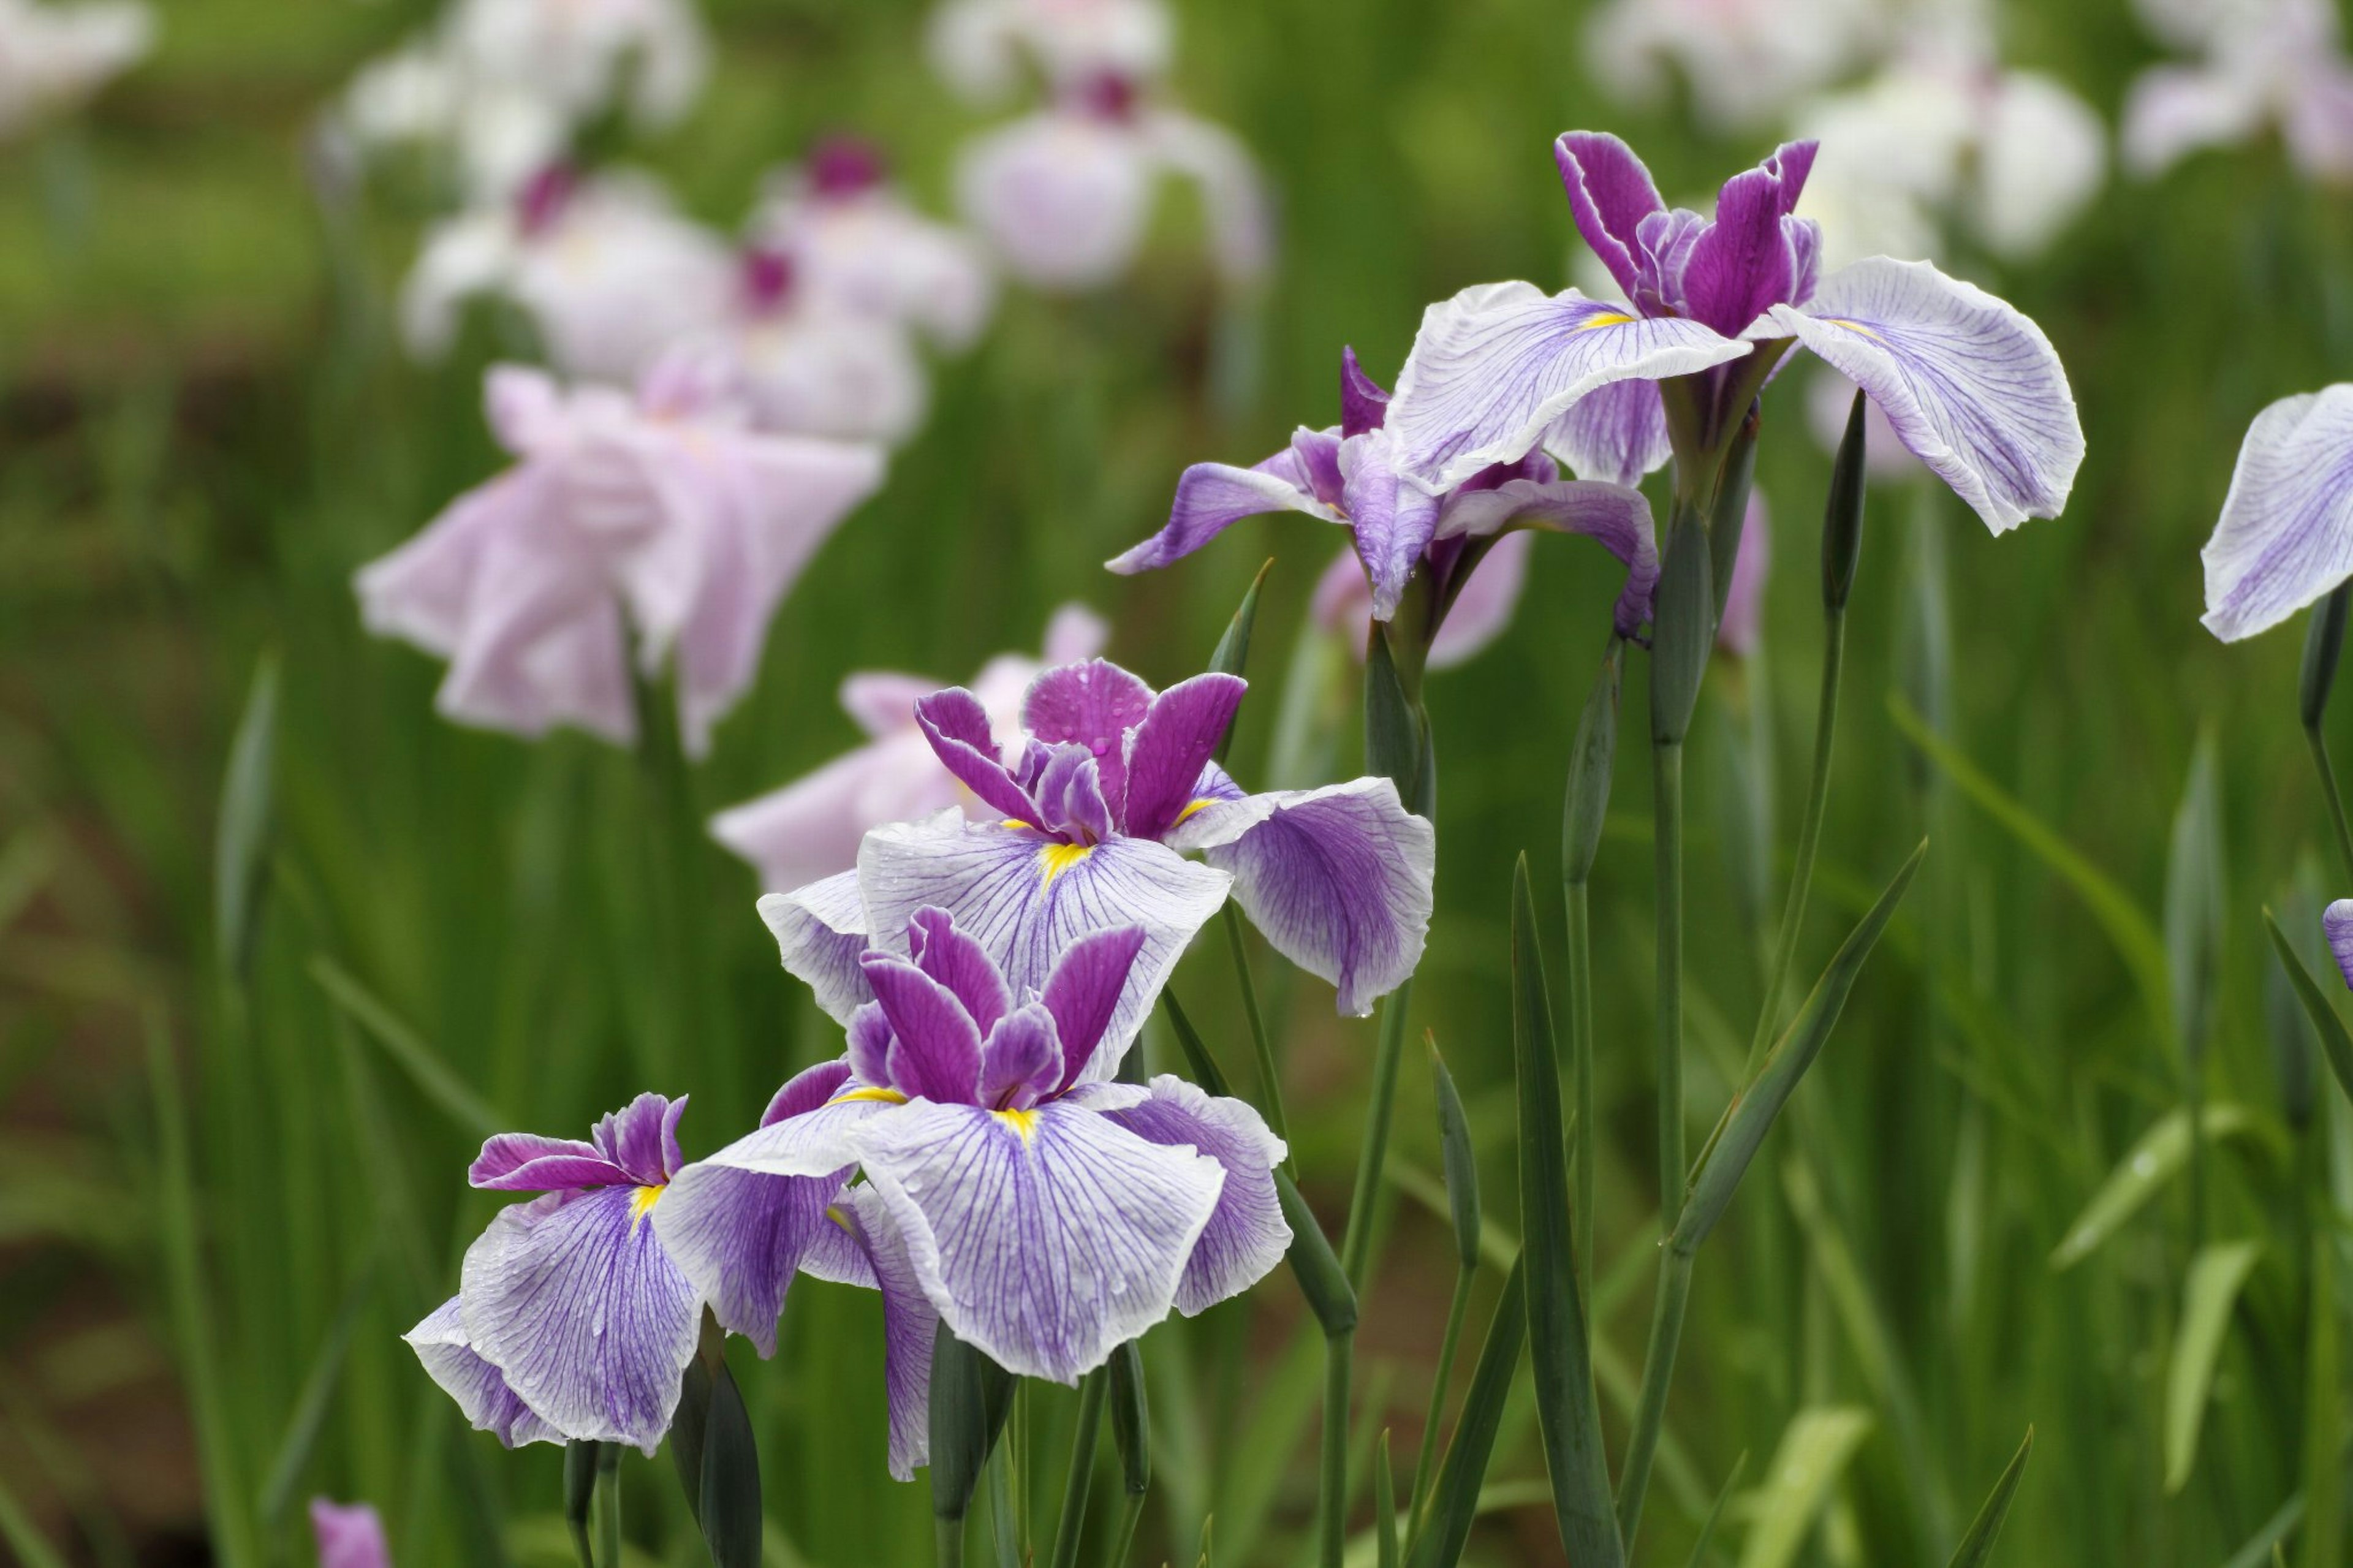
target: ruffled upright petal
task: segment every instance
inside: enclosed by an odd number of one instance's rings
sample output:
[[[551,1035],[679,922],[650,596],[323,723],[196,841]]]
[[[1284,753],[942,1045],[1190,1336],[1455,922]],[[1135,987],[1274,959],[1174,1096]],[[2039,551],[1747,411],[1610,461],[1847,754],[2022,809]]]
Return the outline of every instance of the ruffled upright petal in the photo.
[[[2207,628],[2225,641],[2237,641],[2274,626],[2353,575],[2353,384],[2340,384],[2316,394],[2300,395],[2274,403],[2256,416],[2244,437],[2217,527],[2203,550]]]
[[[1246,682],[1231,674],[1208,673],[1190,678],[1155,697],[1143,718],[1125,737],[1124,772],[1127,779],[1122,824],[1124,833],[1141,838],[1159,838],[1185,809],[1202,770],[1215,754],[1248,688]]]
[[[1225,1170],[1225,1181],[1213,1213],[1187,1262],[1174,1300],[1176,1310],[1189,1317],[1242,1291],[1267,1275],[1286,1254],[1293,1234],[1282,1216],[1271,1173],[1287,1151],[1252,1106],[1233,1098],[1213,1098],[1194,1084],[1167,1074],[1152,1079],[1149,1098],[1131,1107],[1106,1112],[1109,1119],[1148,1142],[1175,1147],[1189,1147],[1216,1160]]]
[[[1772,305],[1804,302],[1799,289],[1802,248],[1810,272],[1813,241],[1794,231],[1789,219],[1815,159],[1816,142],[1801,141],[1783,144],[1758,167],[1729,179],[1721,189],[1713,223],[1694,238],[1683,269],[1683,293],[1688,315],[1728,337],[1739,335]]]
[[[1642,281],[1636,242],[1641,220],[1665,206],[1645,166],[1627,143],[1614,134],[1573,131],[1556,138],[1554,153],[1579,233],[1630,299],[1637,293]]]
[[[1385,430],[1351,440],[1342,449],[1345,491],[1355,545],[1372,591],[1374,618],[1386,621],[1394,615],[1412,575],[1423,561],[1436,524],[1440,501],[1433,492],[1409,479],[1400,469],[1394,442]]]
[[[1613,611],[1617,634],[1630,638],[1649,617],[1661,566],[1649,504],[1637,489],[1596,481],[1514,479],[1490,490],[1467,491],[1451,498],[1440,521],[1439,537],[1484,536],[1513,528],[1539,528],[1596,539],[1627,567],[1627,580]]]
[[[2058,357],[2041,328],[2011,306],[1967,283],[1947,278],[1929,264],[1873,258],[1826,278],[1808,307],[1776,306],[1749,331],[1757,338],[1794,337],[1859,384],[1882,410],[1905,446],[1949,485],[1999,534],[2030,517],[2055,517],[2064,503],[2085,448],[2075,404]]]
[[[1392,780],[1363,778],[1314,790],[1258,795],[1204,807],[1170,836],[1172,845],[1202,850],[1210,864],[1233,873],[1235,899],[1271,945],[1292,962],[1335,985],[1341,1012],[1360,1016],[1412,973],[1421,956],[1433,902],[1435,834],[1430,822],[1403,809]]]
[[[860,1131],[863,1168],[902,1235],[923,1292],[955,1332],[1015,1373],[1071,1384],[1157,1322],[1170,1310],[1185,1265],[1215,1210],[1225,1178],[1218,1161],[1192,1151],[1151,1144],[1092,1110],[1058,1103],[1018,1113],[913,1103]]]
[[[1654,381],[1708,368],[1746,355],[1750,347],[1688,319],[1635,317],[1625,306],[1588,299],[1573,289],[1551,297],[1525,281],[1476,286],[1427,310],[1398,382],[1385,427],[1398,441],[1402,467],[1424,488],[1442,491],[1493,464],[1517,460],[1536,447],[1553,423],[1584,396],[1612,383],[1633,379]]]
[[[1152,705],[1153,691],[1139,677],[1106,660],[1095,658],[1048,669],[1032,683],[1023,700],[1022,726],[1036,739],[1048,744],[1071,743],[1084,745],[1097,762],[1102,794],[1116,812],[1126,793],[1124,741],[1128,730],[1142,721]]]
[[[936,692],[917,701],[917,722],[944,766],[981,801],[1008,819],[1029,820],[1035,806],[1005,767],[986,708],[972,692],[959,686]]]
[[[1130,974],[1147,938],[1143,927],[1132,926],[1082,935],[1062,951],[1044,985],[1040,1001],[1055,1021],[1055,1037],[1062,1054],[1061,1069],[1054,1088],[1064,1090],[1081,1080],[1119,1009]]]

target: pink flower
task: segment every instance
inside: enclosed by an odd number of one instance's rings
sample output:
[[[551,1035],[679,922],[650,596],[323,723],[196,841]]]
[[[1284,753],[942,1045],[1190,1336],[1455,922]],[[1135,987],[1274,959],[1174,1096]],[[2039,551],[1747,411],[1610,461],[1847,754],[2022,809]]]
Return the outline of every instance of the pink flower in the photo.
[[[1770,568],[1770,519],[1762,491],[1751,489],[1743,530],[1736,551],[1717,636],[1718,644],[1725,652],[1742,658],[1753,657],[1761,645],[1766,586]]]
[[[317,1547],[320,1568],[393,1568],[383,1525],[375,1508],[364,1503],[339,1504],[321,1496],[311,1500],[309,1511]]]
[[[923,370],[904,324],[888,315],[855,309],[807,281],[794,253],[755,246],[742,254],[733,308],[723,326],[695,341],[729,365],[754,424],[776,432],[894,444],[914,434],[929,397]]]
[[[914,703],[942,687],[935,679],[891,672],[861,672],[847,678],[840,689],[840,704],[871,738],[868,742],[770,794],[718,814],[710,824],[714,838],[758,869],[765,889],[790,889],[852,868],[866,831],[887,823],[911,821],[971,799],[941,767],[915,720]],[[991,660],[970,683],[997,733],[1018,734],[1022,699],[1030,682],[1046,668],[1088,659],[1102,650],[1109,633],[1101,619],[1074,604],[1059,609],[1047,630],[1043,660],[1008,652]]]
[[[1500,536],[1461,590],[1430,645],[1426,664],[1434,669],[1465,663],[1493,642],[1508,626],[1522,590],[1533,533],[1517,530]],[[1360,558],[1353,548],[1341,551],[1316,585],[1311,611],[1317,624],[1346,641],[1360,660],[1365,651],[1366,627],[1372,616],[1372,593]]]
[[[803,566],[841,519],[881,483],[883,454],[871,446],[771,436],[749,428],[739,398],[705,362],[673,355],[647,375],[635,395],[596,385],[566,390],[543,372],[494,366],[485,382],[489,422],[517,464],[457,500],[418,536],[358,574],[357,587],[369,629],[407,640],[450,661],[437,705],[451,720],[529,736],[568,723],[623,744],[637,735],[627,660],[631,633],[647,672],[674,661],[682,737],[691,755],[706,752],[711,728],[751,683],[772,613]]]
[[[2275,124],[2292,161],[2309,178],[2340,184],[2353,180],[2353,61],[2347,58],[2335,5],[2327,0],[2144,0],[2140,7],[2151,30],[2203,58],[2196,65],[2167,64],[2150,68],[2134,82],[2124,107],[2122,142],[2126,163],[2137,175],[2155,176],[2196,150],[2250,141]]]

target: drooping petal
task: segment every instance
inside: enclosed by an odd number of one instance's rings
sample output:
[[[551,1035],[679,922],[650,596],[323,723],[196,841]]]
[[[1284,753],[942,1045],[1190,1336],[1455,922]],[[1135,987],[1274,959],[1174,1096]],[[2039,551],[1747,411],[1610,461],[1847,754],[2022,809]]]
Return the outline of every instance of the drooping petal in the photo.
[[[2323,931],[2332,953],[2349,988],[2353,988],[2353,900],[2338,900],[2331,902],[2323,912]]]
[[[1439,523],[1439,537],[1483,536],[1509,528],[1538,528],[1594,538],[1627,566],[1627,581],[1613,611],[1618,635],[1630,637],[1648,617],[1661,567],[1649,505],[1640,492],[1625,487],[1585,480],[1535,481],[1517,479],[1493,489],[1462,492],[1451,500]]]
[[[1389,395],[1364,371],[1352,347],[1344,347],[1341,398],[1342,418],[1340,432],[1343,439],[1382,427],[1390,399]]]
[[[1190,1317],[1245,1289],[1270,1272],[1287,1252],[1293,1234],[1282,1214],[1271,1174],[1287,1152],[1254,1108],[1237,1099],[1211,1097],[1197,1086],[1169,1074],[1152,1079],[1149,1099],[1126,1109],[1107,1111],[1109,1119],[1148,1142],[1167,1146],[1188,1146],[1218,1161],[1226,1173],[1217,1206],[1186,1264],[1174,1302],[1178,1310]]]
[[[985,804],[1011,820],[1029,820],[1035,807],[1003,763],[986,709],[972,692],[960,687],[936,692],[917,701],[917,721],[944,766]]]
[[[1689,320],[1637,318],[1621,305],[1588,299],[1573,289],[1550,297],[1525,281],[1475,286],[1428,309],[1398,384],[1385,427],[1398,442],[1405,468],[1425,488],[1441,491],[1494,463],[1514,461],[1535,448],[1553,422],[1587,395],[1615,381],[1659,379],[1695,372],[1744,356],[1749,347]]]
[[[1672,452],[1662,403],[1655,383],[1628,380],[1608,385],[1582,398],[1557,419],[1544,437],[1543,447],[1556,456],[1579,478],[1631,486],[1664,464]]]
[[[1189,678],[1155,698],[1147,712],[1125,738],[1126,787],[1122,827],[1129,836],[1157,839],[1173,825],[1192,797],[1192,786],[1216,752],[1248,688],[1240,677],[1212,672]]]
[[[1370,1014],[1374,1001],[1409,977],[1421,957],[1433,901],[1435,833],[1430,822],[1403,809],[1392,780],[1368,777],[1314,790],[1268,793],[1206,807],[1187,820],[1169,838],[1176,847],[1202,849],[1209,863],[1234,874],[1234,897],[1269,942],[1291,961],[1336,986],[1339,1010],[1353,1016]]]
[[[867,918],[855,869],[832,876],[786,893],[766,893],[756,902],[759,914],[778,942],[783,968],[809,985],[820,1008],[845,1024],[858,1006],[873,999],[859,961],[868,943]],[[935,815],[934,820],[950,817],[961,820],[961,812],[953,807]]]
[[[1374,618],[1386,621],[1395,614],[1408,584],[1427,552],[1438,516],[1439,497],[1411,480],[1400,470],[1396,444],[1385,429],[1345,442],[1341,452],[1345,500],[1355,544],[1372,592]]]
[[[1096,658],[1046,670],[1031,686],[1023,700],[1021,726],[1038,740],[1051,744],[1069,742],[1085,746],[1097,761],[1102,794],[1115,812],[1125,793],[1124,737],[1128,730],[1141,721],[1152,703],[1153,691],[1140,678],[1106,660]]]
[[[1155,534],[1106,563],[1109,571],[1131,574],[1165,566],[1194,552],[1235,523],[1251,516],[1286,510],[1302,512],[1330,521],[1339,521],[1333,510],[1315,498],[1293,448],[1287,447],[1250,468],[1218,463],[1191,464],[1180,476],[1168,522]]]
[[[984,1044],[977,1103],[991,1110],[1024,1110],[1060,1084],[1063,1057],[1053,1014],[1044,1004],[1033,1002],[1003,1017]]]
[[[1929,264],[1873,257],[1828,277],[1805,310],[1776,305],[1750,331],[1757,338],[1792,336],[1858,384],[1883,410],[1898,437],[1999,534],[2029,518],[2058,515],[2085,450],[2083,433],[2063,369],[2042,330],[2013,307],[1965,282],[1947,278]]]
[[[839,704],[870,737],[881,738],[913,725],[915,702],[944,687],[944,683],[927,677],[884,671],[855,672],[844,678],[838,693]]]
[[[2207,628],[2226,642],[2240,640],[2276,625],[2353,575],[2353,384],[2342,384],[2317,392],[2274,402],[2256,416],[2244,437],[2218,523],[2203,552]]]
[[[468,1172],[469,1184],[489,1190],[543,1192],[628,1184],[630,1176],[590,1142],[507,1132],[488,1139]]]
[[[944,910],[918,910],[908,930],[910,952],[919,969],[953,993],[979,1033],[985,1036],[1011,1007],[1013,1000],[1000,974],[981,946],[966,933],[957,931]]]
[[[890,1086],[902,1094],[945,1103],[972,1103],[978,1080],[981,1038],[971,1017],[948,987],[931,978],[913,963],[882,952],[869,952],[860,963],[895,1036],[889,1053]]]
[[[881,1194],[871,1184],[850,1190],[833,1211],[834,1220],[866,1259],[871,1285],[882,1297],[885,1379],[889,1415],[889,1469],[894,1479],[904,1481],[928,1461],[928,1397],[931,1364],[938,1316],[915,1269],[904,1235],[892,1217]]]
[[[1186,1263],[1216,1206],[1225,1172],[1212,1157],[1146,1142],[1095,1111],[1057,1102],[1018,1113],[916,1103],[860,1131],[862,1166],[902,1235],[924,1294],[955,1333],[1015,1373],[1071,1384],[1166,1316]]]
[[[564,1442],[565,1436],[542,1419],[512,1390],[496,1367],[474,1352],[464,1330],[459,1298],[451,1298],[403,1336],[435,1382],[453,1398],[473,1428],[493,1434],[506,1448],[535,1442]]]
[[[1132,926],[1089,933],[1077,939],[1060,952],[1042,989],[1041,1002],[1055,1022],[1057,1042],[1061,1052],[1060,1071],[1053,1088],[1064,1090],[1080,1081],[1117,1012],[1128,979],[1148,935],[1143,927]]]
[[[1682,273],[1685,310],[1693,318],[1727,336],[1737,336],[1772,305],[1804,302],[1796,287],[1799,279],[1799,243],[1788,224],[1813,163],[1818,144],[1804,140],[1783,144],[1758,167],[1733,177],[1722,186],[1712,225],[1695,237]]]
[[[1140,924],[1147,936],[1111,1023],[1086,1071],[1089,1079],[1111,1077],[1176,961],[1194,934],[1221,905],[1231,879],[1223,872],[1195,864],[1150,840],[1119,837],[1090,847],[1060,844],[1030,833],[989,824],[969,825],[944,814],[925,824],[887,826],[870,834],[860,853],[860,884],[881,942],[898,943],[907,918],[925,904],[944,908],[989,951],[1017,995],[1044,988],[1057,957],[1078,938],[1092,931]]]
[[[629,1443],[650,1455],[664,1437],[698,1340],[699,1297],[667,1254],[646,1216],[663,1189],[604,1188],[566,1201],[554,1195],[502,1210],[468,1251],[461,1273],[459,1310],[465,1334],[476,1354],[497,1367],[515,1394],[567,1439]]]
[[[1665,205],[1645,166],[1623,140],[1603,132],[1572,132],[1556,138],[1554,153],[1578,231],[1628,297],[1635,296],[1642,280],[1635,244],[1641,219]]]
[[[308,1510],[318,1554],[319,1568],[394,1568],[380,1516],[374,1507],[364,1503],[343,1505],[323,1497],[312,1498]]]

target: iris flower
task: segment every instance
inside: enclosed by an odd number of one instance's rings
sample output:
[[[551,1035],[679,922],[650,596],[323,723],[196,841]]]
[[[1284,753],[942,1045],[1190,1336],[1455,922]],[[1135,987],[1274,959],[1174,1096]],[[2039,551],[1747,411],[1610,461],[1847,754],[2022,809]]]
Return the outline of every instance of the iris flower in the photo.
[[[665,1435],[698,1339],[702,1298],[667,1254],[649,1219],[683,1163],[675,1131],[687,1101],[645,1093],[596,1125],[588,1142],[512,1132],[489,1139],[468,1173],[477,1189],[543,1194],[503,1210],[465,1254],[459,1293],[404,1336],[476,1428],[494,1432],[509,1447],[540,1440],[630,1443],[650,1455]]]
[[[847,1023],[874,994],[860,956],[868,947],[896,944],[916,910],[938,906],[979,941],[1016,989],[1042,987],[1060,951],[1089,931],[1135,924],[1145,932],[1132,981],[1087,1070],[1108,1079],[1183,948],[1231,894],[1279,952],[1337,987],[1340,1010],[1358,1016],[1411,973],[1420,956],[1431,907],[1436,838],[1429,822],[1404,810],[1390,780],[1370,777],[1311,790],[1246,795],[1211,759],[1245,688],[1234,676],[1201,675],[1158,694],[1128,671],[1101,660],[1048,670],[1030,687],[1022,710],[1027,737],[1018,765],[1008,768],[980,700],[958,688],[919,701],[917,718],[940,761],[996,819],[974,824],[958,810],[870,832],[853,870],[759,902],[788,970],[809,984],[826,1011]],[[1176,851],[1198,849],[1210,863],[1193,864]]]
[[[1282,510],[1302,512],[1349,527],[1370,593],[1371,614],[1385,622],[1396,614],[1411,577],[1425,574],[1434,598],[1430,627],[1436,631],[1500,530],[1535,525],[1594,537],[1629,567],[1628,581],[1615,610],[1619,631],[1629,636],[1646,619],[1660,568],[1648,505],[1638,492],[1620,484],[1560,479],[1552,459],[1530,448],[1492,463],[1450,466],[1446,484],[1434,489],[1417,483],[1394,421],[1390,396],[1364,373],[1351,349],[1343,351],[1340,426],[1321,430],[1300,427],[1286,448],[1249,468],[1212,463],[1192,465],[1180,477],[1169,521],[1159,532],[1108,563],[1111,571],[1132,574],[1166,565],[1191,552],[1243,518]]]
[[[2200,57],[2197,64],[2164,64],[2148,68],[2135,81],[2124,105],[2122,139],[2126,163],[2139,174],[2154,177],[2198,149],[2248,142],[2275,124],[2291,162],[2308,177],[2340,184],[2353,178],[2353,60],[2348,60],[2336,5],[2329,0],[2142,0],[2143,18],[2159,37]]]
[[[2315,394],[2297,395],[2274,403],[2256,416],[2244,437],[2217,526],[2203,550],[2207,628],[2225,642],[2238,641],[2274,626],[2353,576],[2353,501],[2347,486],[2353,470],[2353,384],[2337,384]]]
[[[68,5],[40,5],[29,0],[0,0],[0,138],[19,134],[47,117],[69,110],[96,92],[105,82],[132,66],[151,49],[156,27],[153,11],[135,0],[97,0]]]
[[[1107,1083],[1103,1058],[1148,933],[1135,924],[1095,930],[1058,951],[1036,988],[1021,986],[943,909],[922,909],[907,923],[904,952],[869,949],[859,961],[875,998],[851,1014],[847,1058],[794,1079],[801,1107],[682,1173],[655,1217],[663,1242],[732,1329],[771,1334],[786,1258],[839,1256],[835,1227],[861,1236],[888,1303],[903,1279],[952,1331],[1015,1373],[1072,1383],[1176,1310],[1192,1315],[1262,1279],[1290,1246],[1270,1174],[1285,1151],[1252,1109],[1164,1075],[1148,1085]],[[928,1360],[928,1319],[904,1310],[890,1331],[894,1474],[920,1462],[921,1387],[909,1363]],[[864,1178],[844,1205],[831,1196],[852,1169]]]
[[[1590,300],[1574,288],[1551,297],[1525,281],[1476,286],[1427,310],[1388,415],[1409,472],[1423,489],[1440,492],[1484,468],[1547,447],[1582,475],[1628,479],[1662,464],[1674,446],[1657,382],[1689,376],[1717,420],[1739,412],[1718,406],[1736,371],[1762,379],[1732,363],[1800,343],[1854,381],[1885,414],[1899,439],[1998,531],[2060,510],[2084,452],[2082,432],[2063,368],[2043,332],[2012,307],[1924,263],[1870,258],[1819,279],[1820,230],[1793,213],[1816,152],[1813,142],[1792,142],[1723,186],[1713,217],[1665,207],[1646,169],[1621,140],[1602,133],[1569,132],[1554,149],[1578,228],[1624,293],[1622,300]]]
[[[636,396],[601,386],[565,390],[542,372],[494,366],[485,380],[489,423],[516,466],[456,500],[417,537],[357,575],[366,625],[449,659],[438,706],[451,719],[530,736],[569,723],[620,743],[636,737],[627,643],[633,628],[640,662],[649,672],[674,662],[685,748],[701,755],[712,727],[750,684],[772,615],[803,566],[842,518],[881,482],[884,460],[875,447],[765,435],[748,428],[739,401],[724,378],[693,358],[671,358],[648,375]]]
[[[380,1515],[373,1506],[364,1503],[343,1505],[320,1496],[310,1502],[309,1513],[318,1553],[319,1568],[392,1568],[392,1562]]]
[[[2334,957],[2349,988],[2353,988],[2353,900],[2338,900],[2331,902],[2323,912],[2324,935]]]
[[[854,868],[862,837],[872,827],[918,818],[973,798],[940,766],[916,720],[916,703],[944,684],[932,678],[885,671],[866,671],[847,677],[839,691],[840,705],[870,737],[867,743],[767,795],[721,812],[709,824],[713,837],[758,869],[764,889],[779,892]],[[1046,632],[1043,659],[1009,652],[988,661],[970,682],[994,729],[1017,730],[1027,688],[1046,668],[1090,658],[1101,651],[1109,635],[1103,621],[1082,606],[1071,604],[1056,613]]]
[[[1515,531],[1498,539],[1460,586],[1438,632],[1430,640],[1425,663],[1427,668],[1444,668],[1466,663],[1492,644],[1508,627],[1524,586],[1530,535]],[[1366,657],[1365,624],[1372,613],[1372,595],[1359,559],[1352,548],[1340,551],[1318,582],[1310,605],[1316,624],[1345,643],[1359,662]]]
[[[1013,96],[1032,68],[1050,85],[1069,84],[1110,72],[1132,79],[1155,79],[1166,72],[1173,55],[1174,27],[1166,0],[944,0],[932,14],[927,31],[928,52],[935,72],[962,97],[976,103],[997,104]]]

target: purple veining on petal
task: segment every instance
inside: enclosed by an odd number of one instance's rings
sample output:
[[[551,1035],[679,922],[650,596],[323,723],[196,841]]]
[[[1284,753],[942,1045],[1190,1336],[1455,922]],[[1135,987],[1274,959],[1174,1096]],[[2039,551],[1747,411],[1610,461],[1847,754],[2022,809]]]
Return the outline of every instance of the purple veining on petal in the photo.
[[[944,1103],[972,1103],[977,1086],[981,1038],[973,1020],[953,992],[908,961],[882,951],[869,951],[860,963],[895,1036],[889,1053],[890,1086],[902,1093]]]
[[[1013,999],[997,969],[980,944],[966,933],[955,930],[952,917],[944,910],[919,910],[908,924],[909,952],[919,969],[948,989],[961,1004],[977,1031],[985,1036],[1012,1006]]]
[[[1152,702],[1152,690],[1141,679],[1105,659],[1096,658],[1048,669],[1033,681],[1024,696],[1021,722],[1033,737],[1049,744],[1069,742],[1083,746],[1097,759],[1103,796],[1116,808],[1125,791],[1124,746],[1126,731],[1141,720]]]
[[[1131,837],[1156,839],[1172,826],[1192,799],[1192,785],[1222,741],[1247,689],[1247,683],[1236,676],[1214,673],[1193,677],[1155,696],[1147,713],[1128,735],[1126,763],[1128,784],[1122,827]]]
[[[1034,804],[1023,794],[1001,761],[986,710],[973,693],[962,688],[950,688],[920,700],[916,705],[917,722],[944,765],[979,799],[1008,818],[1027,821],[1034,814]]]
[[[1343,438],[1362,435],[1383,426],[1390,395],[1363,370],[1353,347],[1344,347],[1341,385],[1341,435]]]
[[[1055,1021],[1057,1040],[1062,1055],[1055,1089],[1067,1089],[1082,1079],[1120,1005],[1130,975],[1148,933],[1139,925],[1094,932],[1079,938],[1062,951],[1042,987],[1041,1003]]]
[[[1573,131],[1556,139],[1555,156],[1579,232],[1630,300],[1641,281],[1635,247],[1638,228],[1646,216],[1663,208],[1663,204],[1647,170],[1628,144],[1613,134]]]

